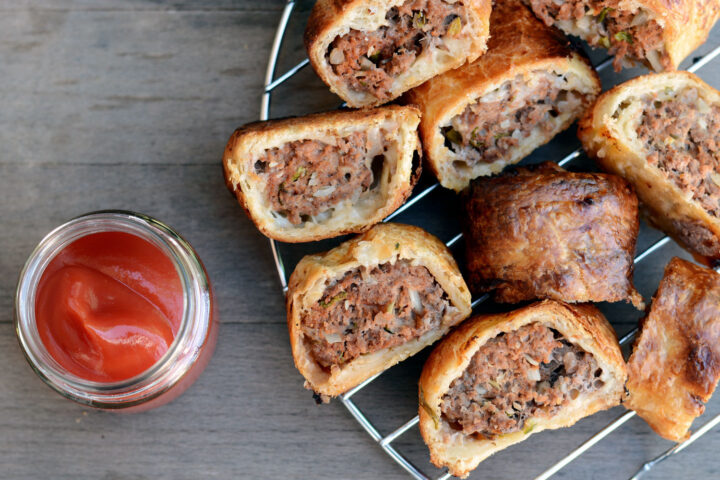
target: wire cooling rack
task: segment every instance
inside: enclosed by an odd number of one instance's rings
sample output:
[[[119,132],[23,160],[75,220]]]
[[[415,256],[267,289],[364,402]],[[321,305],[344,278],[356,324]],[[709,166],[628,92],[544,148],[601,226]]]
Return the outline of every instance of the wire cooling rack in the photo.
[[[414,478],[420,480],[434,479],[422,471],[393,446],[393,442],[419,423],[417,415],[384,436],[353,400],[353,396],[367,386],[383,373],[379,373],[339,397],[339,399],[348,411],[378,445],[396,462]],[[292,15],[296,5],[296,0],[288,0],[283,11],[275,34],[268,61],[261,103],[260,120],[268,120],[270,115],[272,91],[292,78],[309,64],[307,57],[281,75],[274,77],[282,44]],[[534,480],[546,480],[552,476],[636,415],[634,411],[627,411],[611,422],[548,469],[536,476]],[[699,428],[685,441],[674,445],[658,456],[646,462],[629,480],[635,480],[668,458],[684,450],[720,423],[720,413]],[[383,220],[388,221],[411,208],[438,188],[439,183],[434,183],[413,194],[404,205]],[[278,243],[270,239],[270,244],[283,292],[287,292],[287,279],[285,266]],[[665,235],[636,256],[633,262],[637,265],[673,241]],[[720,44],[703,56],[695,58],[693,63],[687,70],[691,72],[697,72],[720,55]],[[577,148],[557,162],[561,166],[566,166],[580,157],[582,153],[581,148]],[[620,345],[626,345],[633,339],[637,331],[636,327],[619,339]],[[599,72],[611,66],[612,58],[607,58],[594,66]],[[486,294],[472,300],[473,311],[490,297]],[[461,240],[463,233],[459,233],[446,242],[447,247],[451,247]],[[436,480],[445,480],[451,478],[450,473],[443,473]]]

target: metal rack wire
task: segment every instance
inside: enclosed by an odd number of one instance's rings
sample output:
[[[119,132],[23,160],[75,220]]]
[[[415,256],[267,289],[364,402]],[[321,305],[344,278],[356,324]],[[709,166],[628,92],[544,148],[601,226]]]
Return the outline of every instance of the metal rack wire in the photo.
[[[352,399],[354,395],[371,383],[383,373],[379,373],[339,397],[339,399],[349,412],[379,446],[394,460],[414,478],[418,480],[432,480],[423,472],[393,447],[393,442],[417,424],[419,420],[417,415],[388,434],[383,436]],[[263,93],[261,99],[260,121],[270,119],[271,95],[274,89],[290,79],[309,64],[308,58],[303,60],[276,78],[275,72],[280,51],[290,19],[297,0],[288,0],[282,13],[272,44],[266,71]],[[634,411],[627,411],[591,437],[555,464],[534,478],[536,480],[544,480],[548,479],[636,415]],[[720,413],[699,428],[684,442],[678,443],[655,458],[646,462],[629,480],[636,480],[663,461],[688,447],[720,423]],[[388,221],[409,209],[438,188],[439,184],[435,183],[415,194],[402,206],[383,220]],[[270,244],[283,292],[287,292],[287,280],[285,268],[277,243],[270,238]],[[687,71],[696,72],[720,55],[720,44],[702,57],[697,58]],[[635,257],[634,262],[636,265],[670,243],[671,239],[665,236]],[[581,156],[582,150],[578,148],[557,162],[562,166],[567,165]],[[619,340],[620,345],[625,345],[634,338],[638,328],[635,328]],[[486,294],[473,300],[472,305],[473,310],[488,299],[490,295]],[[596,65],[596,70],[603,70],[611,64],[612,58],[608,58]],[[449,248],[462,239],[462,232],[445,242]],[[445,480],[451,478],[450,473],[445,473],[436,480]]]

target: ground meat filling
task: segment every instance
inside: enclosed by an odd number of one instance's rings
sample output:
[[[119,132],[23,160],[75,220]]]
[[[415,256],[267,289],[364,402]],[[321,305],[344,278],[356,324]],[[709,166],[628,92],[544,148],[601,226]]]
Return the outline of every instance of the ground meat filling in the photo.
[[[678,220],[672,220],[672,228],[681,241],[703,256],[714,258],[720,257],[720,241],[716,235],[705,225],[700,222],[687,220]],[[716,261],[715,267],[719,266]]]
[[[451,149],[468,164],[490,163],[506,157],[507,152],[518,146],[521,139],[529,137],[534,129],[538,127],[547,134],[551,134],[556,125],[551,119],[569,111],[577,110],[583,104],[583,96],[577,92],[565,90],[559,86],[561,78],[549,73],[532,87],[520,76],[502,85],[499,90],[492,93],[492,99],[485,97],[480,101],[468,105],[464,111],[451,120],[451,126],[442,129],[446,139],[446,146]]]
[[[550,417],[570,401],[582,394],[603,387],[602,372],[593,356],[568,342],[556,331],[540,324],[530,324],[512,332],[501,334],[490,340],[477,351],[465,372],[451,383],[449,391],[442,397],[441,412],[450,425],[466,434],[491,439],[500,435],[522,430],[526,432],[532,429],[532,419]]]
[[[362,355],[405,343],[441,325],[445,313],[449,305],[448,297],[426,267],[412,265],[402,259],[394,264],[385,263],[369,269],[362,267],[351,270],[335,283],[327,287],[322,297],[302,318],[302,327],[314,359],[324,368],[341,365]]]
[[[457,36],[466,22],[464,5],[459,1],[452,2],[444,0],[409,0],[401,5],[390,9],[385,17],[389,24],[371,32],[351,29],[349,33],[335,39],[330,45],[327,55],[334,72],[345,80],[351,89],[360,92],[368,92],[382,99],[388,99],[394,78],[408,70],[425,48],[435,45],[440,45],[440,39],[446,35]]]
[[[638,138],[649,153],[647,161],[661,170],[665,176],[696,201],[713,216],[720,218],[720,105],[710,105],[700,98],[696,88],[686,88],[674,96],[661,100],[658,94],[645,97],[645,103],[637,130]],[[668,92],[662,96],[668,97]]]
[[[356,200],[359,195],[372,187],[379,168],[368,161],[368,135],[363,132],[355,132],[346,137],[338,139],[336,145],[331,145],[318,140],[305,140],[290,142],[279,148],[274,148],[266,152],[265,156],[257,160],[254,165],[255,172],[266,177],[266,197],[272,209],[294,225],[298,225],[330,209],[342,201],[349,199]]]
[[[579,27],[588,31],[587,41],[593,46],[600,46],[609,49],[609,53],[615,55],[613,64],[616,71],[620,70],[626,57],[631,60],[640,60],[647,59],[656,71],[660,66],[665,70],[672,70],[672,64],[663,44],[663,28],[654,20],[649,18],[648,14],[641,10],[632,13],[618,9],[619,0],[529,0],[534,11],[549,27],[557,21],[575,20]]]

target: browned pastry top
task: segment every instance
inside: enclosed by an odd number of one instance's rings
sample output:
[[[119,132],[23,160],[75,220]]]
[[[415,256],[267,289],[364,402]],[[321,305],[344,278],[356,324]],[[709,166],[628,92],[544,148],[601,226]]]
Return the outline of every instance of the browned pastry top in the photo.
[[[479,178],[473,182],[466,196],[467,217],[465,223],[467,263],[471,288],[478,293],[494,290],[496,301],[512,303],[537,298],[549,298],[571,302],[628,300],[639,308],[643,308],[643,301],[632,285],[633,258],[638,230],[638,202],[630,185],[620,177],[606,174],[567,172],[553,163],[545,163],[537,166],[518,168],[499,176]]]
[[[641,323],[641,333],[636,341],[633,353],[629,360],[629,380],[627,384],[630,396],[627,406],[643,417],[658,434],[670,440],[679,441],[686,437],[692,421],[704,411],[703,403],[709,400],[720,377],[720,275],[711,270],[674,257],[665,269],[664,277],[654,298],[649,314]]]
[[[565,303],[546,300],[506,313],[477,316],[466,321],[445,338],[433,351],[424,366],[419,381],[419,426],[422,437],[430,449],[432,463],[439,467],[447,466],[452,475],[463,478],[482,461],[494,453],[526,439],[530,435],[549,429],[569,427],[582,418],[620,403],[627,377],[626,366],[613,328],[596,307],[588,304],[569,305]],[[594,391],[581,394],[549,416],[534,416],[526,419],[533,427],[499,435],[491,439],[483,435],[466,434],[455,425],[443,409],[443,404],[456,379],[461,379],[474,362],[475,355],[498,338],[511,335],[528,325],[540,325],[554,330],[572,344],[591,355],[602,371],[594,379],[600,381]],[[522,391],[509,388],[509,378],[517,368],[513,367],[492,381],[504,388],[501,398],[507,398],[505,393]],[[489,406],[477,397],[469,409],[477,411]],[[524,333],[513,348],[520,349],[528,346]],[[506,417],[507,410],[498,414]],[[496,396],[488,390],[488,397]],[[477,390],[479,397],[485,394]]]
[[[429,82],[418,88],[426,94],[432,96],[455,95],[454,91],[447,88],[454,84],[455,88],[469,88],[481,81],[492,81],[506,76],[506,72],[519,65],[560,57],[570,57],[573,51],[567,39],[556,29],[547,27],[521,2],[513,0],[494,3],[491,18],[490,35],[487,52],[476,61],[459,69],[452,70],[442,75],[443,82]]]

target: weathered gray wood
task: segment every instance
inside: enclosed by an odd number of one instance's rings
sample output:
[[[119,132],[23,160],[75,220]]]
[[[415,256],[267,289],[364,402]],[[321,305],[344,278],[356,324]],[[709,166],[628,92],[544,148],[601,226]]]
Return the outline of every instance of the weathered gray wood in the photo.
[[[211,11],[232,11],[279,10],[283,8],[285,3],[283,0],[218,0],[211,2],[200,0],[130,0],[122,2],[111,0],[19,0],[10,2],[4,2],[0,7],[0,11],[25,11],[29,9],[50,10],[117,11],[165,11],[188,10]]]
[[[0,405],[0,478],[135,479],[258,478],[407,478],[404,472],[386,457],[337,402],[317,408],[294,368],[290,355],[281,296],[266,239],[257,232],[224,187],[219,162],[227,138],[237,125],[256,119],[268,50],[283,0],[158,1],[0,0],[0,246]],[[42,384],[26,364],[15,339],[12,324],[12,297],[18,270],[39,239],[53,227],[75,215],[101,208],[134,209],[162,219],[180,231],[198,250],[214,282],[222,323],[216,355],[198,383],[172,405],[140,415],[126,416],[86,410],[63,399]],[[589,418],[564,431],[544,433],[487,461],[472,478],[532,478],[623,411],[618,408]],[[636,418],[561,473],[558,478],[625,479],[640,463],[670,446]],[[426,352],[387,372],[354,398],[385,435],[416,414],[415,385]],[[307,68],[287,85],[278,88],[273,95],[273,117],[334,108],[340,103]],[[719,435],[714,432],[659,469],[648,478],[717,478]],[[397,220],[421,225],[445,240],[455,235],[459,213],[457,199],[449,192],[437,192],[414,211]],[[292,21],[277,70],[281,73],[304,57],[300,37],[311,1],[302,1]],[[636,276],[640,291],[649,298],[661,275],[664,261],[681,252],[671,245],[657,254],[657,261],[640,264]],[[433,472],[416,428],[397,440],[396,446],[429,472]],[[529,161],[559,158],[578,145],[571,130],[554,143],[538,150]],[[622,334],[633,326],[639,314],[624,304],[600,306]],[[284,247],[290,268],[303,253],[328,247],[334,241],[303,247]],[[718,88],[720,60],[700,74]],[[643,228],[639,249],[658,239],[657,232]],[[697,427],[720,410],[720,401],[712,401]],[[621,78],[605,71],[602,76],[606,88]],[[701,52],[720,42],[719,29]],[[462,244],[455,253],[462,259]]]
[[[265,11],[83,11],[28,10],[0,16],[0,56],[2,60],[0,90],[3,106],[0,115],[3,162],[42,163],[172,163],[217,163],[227,139],[234,128],[257,117],[262,77],[278,14],[276,8]]]
[[[284,322],[283,306],[267,241],[254,227],[225,187],[221,168],[217,159],[214,165],[106,165],[58,164],[40,165],[11,163],[0,165],[3,201],[1,205],[2,227],[0,231],[0,244],[4,246],[0,261],[0,292],[0,321],[10,321],[13,299],[11,294],[23,263],[34,247],[46,233],[59,224],[73,217],[90,211],[111,208],[139,211],[161,219],[181,232],[193,245],[203,260],[214,284],[221,322]]]
[[[3,354],[3,367],[0,371],[0,401],[4,407],[0,420],[0,449],[3,461],[2,478],[104,478],[121,479],[152,478],[185,479],[208,478],[407,478],[355,424],[338,402],[317,407],[293,367],[285,328],[280,324],[222,325],[217,352],[205,373],[185,395],[166,407],[140,415],[120,415],[88,410],[60,398],[31,373],[19,350],[10,324],[0,324],[0,350]],[[542,433],[486,462],[474,478],[529,479],[623,411],[619,408],[593,416],[564,431]],[[565,471],[560,478],[623,479],[646,457],[670,445],[652,433],[639,419],[591,451],[583,461]],[[417,359],[393,369],[357,397],[357,402],[387,433],[415,413],[414,382],[422,363]],[[654,478],[687,478],[683,474],[691,471],[700,478],[712,478],[718,467],[713,457],[719,436],[711,433],[710,438],[663,467]],[[425,468],[426,455],[414,428],[396,446]]]
[[[317,407],[292,367],[286,332],[282,325],[222,325],[217,353],[204,374],[187,393],[171,405],[145,414],[121,415],[88,410],[62,399],[35,377],[19,351],[11,326],[3,323],[0,327],[0,349],[3,353],[3,367],[0,371],[0,401],[4,408],[0,421],[0,447],[2,462],[1,478],[109,478],[116,479],[155,478],[191,479],[204,478],[300,478],[314,471],[332,477],[340,477],[350,469],[366,473],[366,478],[377,478],[387,470],[398,479],[403,475],[388,464],[378,449],[363,435],[356,435],[356,426],[339,404]]]

